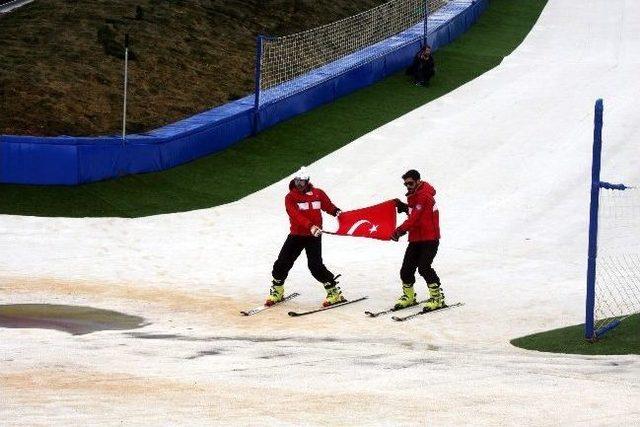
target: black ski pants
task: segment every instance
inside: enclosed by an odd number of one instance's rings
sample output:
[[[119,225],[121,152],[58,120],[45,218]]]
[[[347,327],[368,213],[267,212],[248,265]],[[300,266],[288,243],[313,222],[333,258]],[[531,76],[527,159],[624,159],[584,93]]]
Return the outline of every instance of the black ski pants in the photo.
[[[415,282],[415,272],[417,268],[419,273],[424,278],[427,284],[440,283],[440,279],[431,265],[437,253],[439,243],[438,239],[433,241],[428,241],[410,242],[406,250],[400,272],[401,279],[404,284],[409,284],[413,285]]]
[[[428,85],[429,81],[435,74],[435,68],[434,61],[431,55],[428,60],[424,60],[417,55],[413,63],[407,71],[407,74],[411,75],[416,83],[420,83],[424,85]]]
[[[322,254],[321,237],[292,235],[290,234],[285,241],[279,254],[277,259],[274,264],[272,274],[273,278],[279,281],[284,281],[287,277],[290,270],[301,253],[303,249],[306,251],[308,267],[313,277],[321,283],[333,282],[334,276],[325,266],[322,259]]]

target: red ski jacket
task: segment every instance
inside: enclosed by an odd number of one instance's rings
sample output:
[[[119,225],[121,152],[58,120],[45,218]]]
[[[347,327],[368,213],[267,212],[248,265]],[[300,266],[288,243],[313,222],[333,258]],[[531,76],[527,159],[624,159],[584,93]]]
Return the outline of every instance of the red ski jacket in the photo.
[[[427,241],[440,240],[439,218],[439,214],[434,197],[437,191],[428,183],[424,181],[412,192],[407,194],[407,200],[409,208],[409,216],[399,228],[403,232],[409,232],[409,242]]]
[[[286,211],[289,216],[290,224],[290,234],[297,235],[308,236],[312,235],[310,230],[313,225],[322,228],[322,217],[321,210],[335,216],[339,209],[334,205],[324,191],[309,184],[303,193],[295,187],[293,179],[289,185],[290,191],[285,198],[285,203]]]

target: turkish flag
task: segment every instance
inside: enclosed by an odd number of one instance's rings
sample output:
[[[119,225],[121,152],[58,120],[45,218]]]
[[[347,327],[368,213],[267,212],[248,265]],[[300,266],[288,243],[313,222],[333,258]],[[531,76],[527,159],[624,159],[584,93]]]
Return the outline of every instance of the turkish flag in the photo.
[[[385,202],[372,206],[355,210],[343,212],[338,216],[339,229],[333,234],[340,235],[345,235],[372,238],[382,240],[389,240],[396,227],[396,204],[394,200],[390,200]]]

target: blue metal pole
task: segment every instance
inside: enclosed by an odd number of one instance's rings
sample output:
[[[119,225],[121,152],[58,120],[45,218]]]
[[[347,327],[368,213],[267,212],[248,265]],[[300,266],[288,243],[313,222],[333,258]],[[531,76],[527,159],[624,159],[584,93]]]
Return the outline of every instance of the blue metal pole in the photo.
[[[261,78],[261,66],[263,50],[263,38],[262,34],[257,36],[256,51],[255,74],[255,88],[254,111],[253,134],[257,134],[259,130],[259,116],[260,100]]]
[[[427,45],[428,25],[428,21],[429,9],[428,0],[424,0],[424,13],[423,34],[423,39],[422,43],[423,47]]]
[[[598,99],[595,104],[593,143],[593,154],[592,167],[591,190],[589,234],[588,258],[587,281],[586,309],[585,328],[585,338],[590,340],[597,338],[594,328],[595,279],[596,273],[597,244],[600,179],[601,159],[602,137],[603,115],[603,99]]]

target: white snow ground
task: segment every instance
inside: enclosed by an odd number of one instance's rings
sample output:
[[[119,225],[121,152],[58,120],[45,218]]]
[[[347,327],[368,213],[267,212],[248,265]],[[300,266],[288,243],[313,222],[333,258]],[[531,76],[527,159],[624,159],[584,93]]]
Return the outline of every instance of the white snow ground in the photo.
[[[400,291],[397,273],[406,244],[324,236],[325,262],[334,272],[343,274],[342,286],[347,297],[370,295],[370,301],[310,317],[288,318],[287,309],[317,307],[324,293],[308,272],[302,256],[287,282],[287,289],[303,293],[295,303],[246,319],[237,312],[262,302],[268,289],[271,266],[288,230],[283,205],[287,179],[235,203],[201,211],[137,219],[58,219],[0,216],[0,299],[4,303],[57,303],[87,305],[143,316],[152,324],[131,332],[107,331],[78,336],[50,330],[0,329],[0,423],[23,425],[58,424],[329,424],[638,425],[640,421],[640,356],[595,357],[528,352],[509,345],[513,337],[583,322],[589,187],[594,99],[605,98],[603,180],[639,183],[640,101],[640,1],[550,1],[526,41],[495,69],[451,93],[376,130],[310,166],[314,180],[343,210],[359,207],[402,195],[401,173],[415,166],[437,188],[443,238],[436,263],[449,302],[464,301],[466,306],[402,324],[363,316],[364,309],[381,309],[394,301]],[[419,292],[427,290],[419,278]]]

